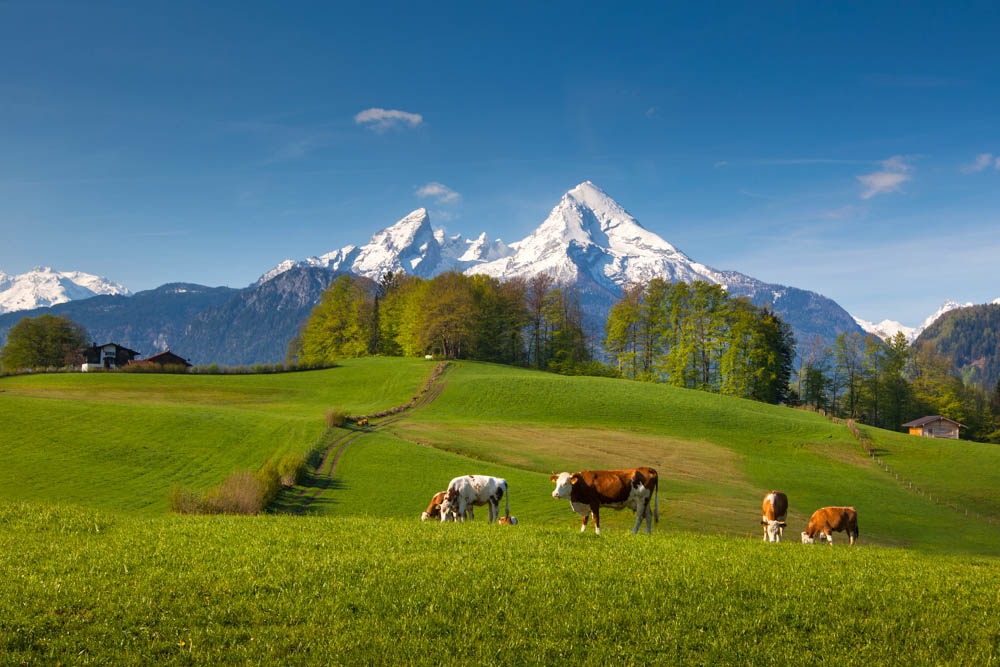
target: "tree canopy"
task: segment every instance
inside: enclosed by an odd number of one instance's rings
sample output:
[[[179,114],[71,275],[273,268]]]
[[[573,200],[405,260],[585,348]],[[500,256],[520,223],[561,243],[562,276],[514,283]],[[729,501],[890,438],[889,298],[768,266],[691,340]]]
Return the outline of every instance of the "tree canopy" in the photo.
[[[81,350],[87,345],[88,335],[84,327],[68,318],[45,314],[34,318],[23,318],[9,330],[6,344],[0,352],[0,363],[5,371],[35,368],[58,367],[80,363]]]

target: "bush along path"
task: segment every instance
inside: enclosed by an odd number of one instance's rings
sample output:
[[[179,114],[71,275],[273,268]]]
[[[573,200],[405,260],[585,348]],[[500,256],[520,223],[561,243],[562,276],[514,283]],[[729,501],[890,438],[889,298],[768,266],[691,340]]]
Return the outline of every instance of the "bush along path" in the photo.
[[[445,383],[441,381],[450,362],[441,362],[433,371],[424,385],[414,397],[405,404],[367,415],[355,415],[347,417],[345,427],[349,430],[330,442],[322,451],[310,458],[319,459],[302,487],[287,490],[278,497],[270,509],[280,513],[304,514],[315,510],[314,503],[330,502],[324,496],[326,491],[338,488],[334,476],[339,459],[350,444],[365,434],[379,431],[404,419],[407,411],[417,409],[433,402],[444,391]],[[344,430],[332,427],[327,430],[334,432]]]

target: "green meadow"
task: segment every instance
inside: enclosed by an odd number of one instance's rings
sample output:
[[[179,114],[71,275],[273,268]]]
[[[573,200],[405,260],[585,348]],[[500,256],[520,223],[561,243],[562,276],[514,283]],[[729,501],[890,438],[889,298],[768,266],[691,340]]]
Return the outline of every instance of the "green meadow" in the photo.
[[[375,359],[319,371],[267,375],[197,376],[95,373],[23,376],[0,379],[0,432],[4,454],[0,469],[0,499],[74,503],[99,508],[154,514],[166,512],[168,491],[175,483],[202,491],[218,483],[236,469],[254,469],[289,450],[304,451],[323,434],[325,410],[334,407],[356,413],[370,412],[407,402],[430,371],[424,361]]]
[[[423,386],[434,365],[419,359],[362,359],[323,371],[258,376],[52,375],[0,379],[0,655],[3,663],[74,663],[437,664],[457,661],[490,664],[722,663],[996,664],[1000,654],[1000,527],[914,492],[873,463],[847,429],[813,413],[670,387],[620,380],[563,376],[474,362],[453,362],[433,392],[415,408],[363,428],[326,428],[323,413],[332,407],[360,415],[405,403]],[[887,463],[934,495],[996,520],[1000,447],[926,439],[863,428]],[[256,468],[285,451],[303,451],[319,439],[331,445],[321,469],[281,496],[270,514],[254,517],[178,516],[167,513],[167,491],[176,484],[205,490],[236,469]],[[641,465],[658,468],[660,519],[651,536],[630,536],[631,512],[602,512],[603,535],[579,532],[579,516],[551,496],[551,472]],[[421,523],[419,513],[450,478],[472,472],[507,478],[515,528],[485,525],[485,507],[467,524]],[[859,546],[801,546],[797,537],[813,509],[842,504],[858,508]],[[764,545],[758,523],[761,498],[771,488],[785,491],[792,502],[785,544]]]

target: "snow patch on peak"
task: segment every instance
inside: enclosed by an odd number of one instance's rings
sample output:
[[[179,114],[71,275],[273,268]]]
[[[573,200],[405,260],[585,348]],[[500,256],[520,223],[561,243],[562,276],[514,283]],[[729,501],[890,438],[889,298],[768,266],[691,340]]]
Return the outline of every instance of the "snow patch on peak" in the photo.
[[[882,339],[887,341],[893,338],[898,332],[902,332],[908,342],[911,342],[919,335],[918,328],[906,326],[896,321],[886,319],[881,322],[876,324],[852,315],[852,317],[859,326],[866,332],[877,336]]]

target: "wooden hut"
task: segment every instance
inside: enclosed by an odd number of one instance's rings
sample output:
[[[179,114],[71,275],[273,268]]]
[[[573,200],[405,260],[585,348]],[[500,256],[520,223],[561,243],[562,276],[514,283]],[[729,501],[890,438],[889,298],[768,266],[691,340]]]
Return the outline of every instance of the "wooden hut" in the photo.
[[[937,415],[933,416],[926,416],[916,420],[903,424],[903,427],[908,428],[908,434],[920,436],[942,438],[959,439],[959,428],[965,428],[965,425],[943,416]]]

